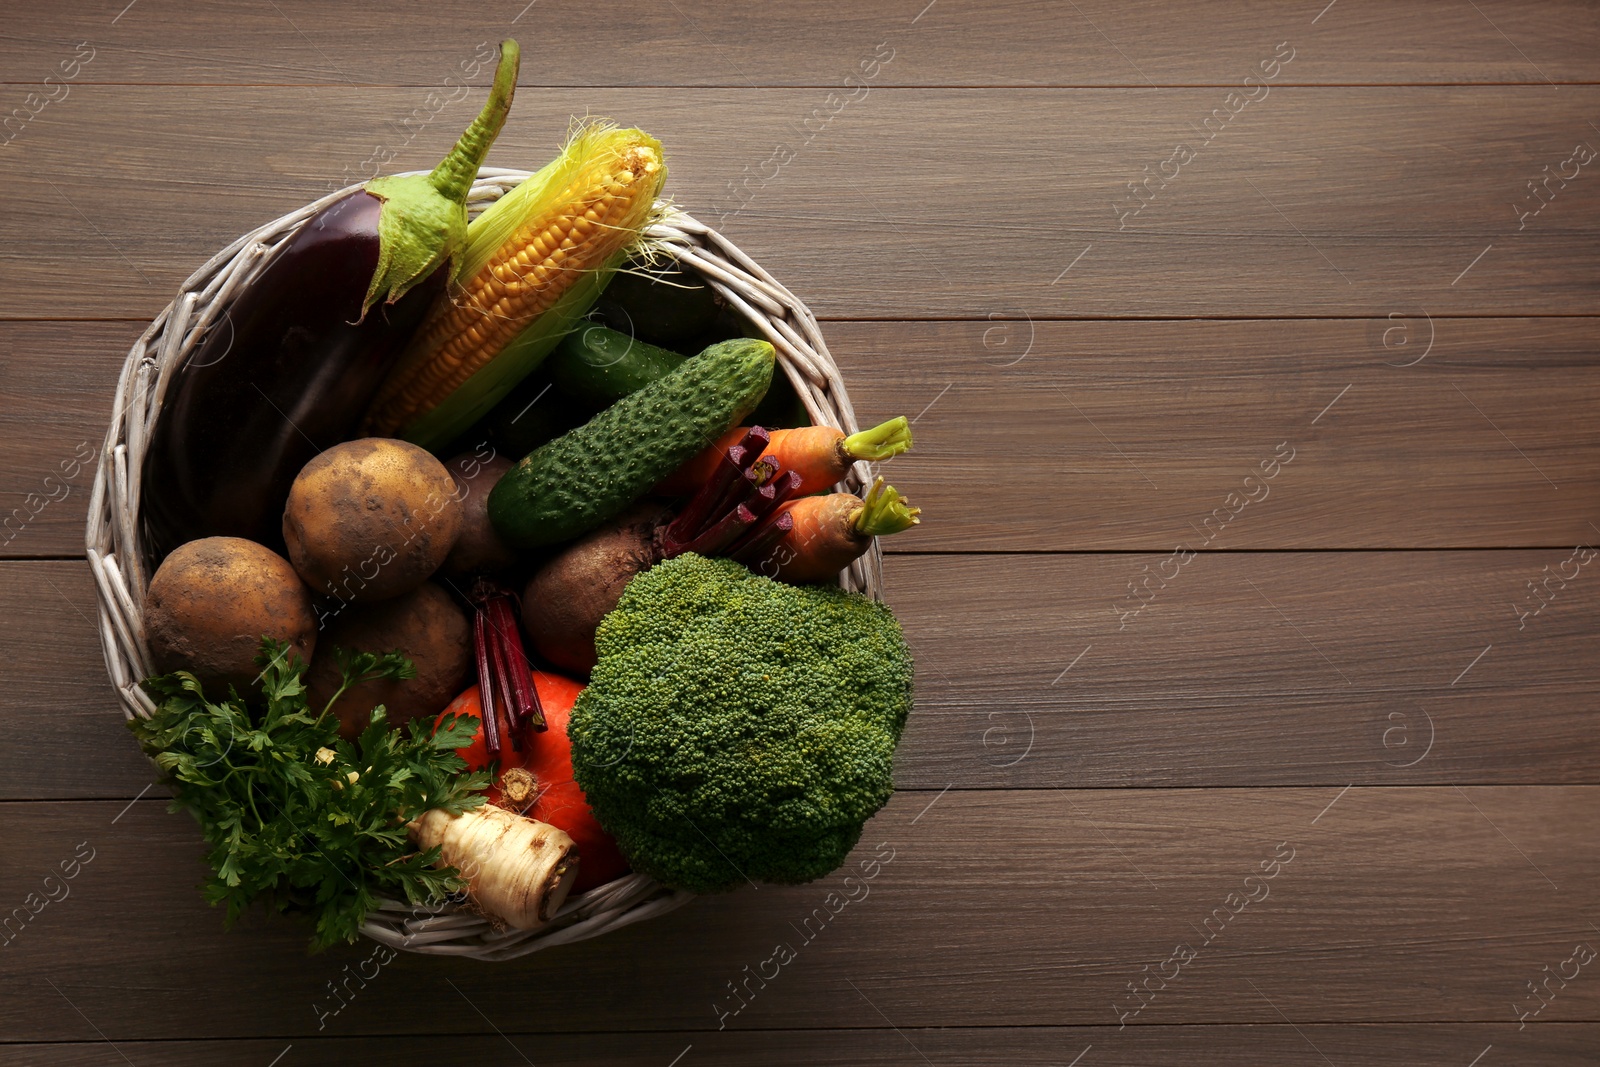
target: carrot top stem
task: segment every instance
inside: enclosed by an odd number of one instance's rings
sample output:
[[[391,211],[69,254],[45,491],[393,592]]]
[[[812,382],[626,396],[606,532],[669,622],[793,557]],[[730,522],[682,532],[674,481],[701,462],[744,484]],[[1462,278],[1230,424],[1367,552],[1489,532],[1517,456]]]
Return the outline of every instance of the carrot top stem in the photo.
[[[920,508],[911,506],[901,494],[891,486],[886,486],[880,475],[869,490],[860,508],[856,513],[852,524],[855,531],[865,537],[890,535],[901,532],[920,523]]]
[[[841,452],[852,461],[863,460],[874,462],[886,460],[909,450],[913,443],[910,425],[905,416],[900,416],[867,430],[861,431],[844,438],[840,445]]]

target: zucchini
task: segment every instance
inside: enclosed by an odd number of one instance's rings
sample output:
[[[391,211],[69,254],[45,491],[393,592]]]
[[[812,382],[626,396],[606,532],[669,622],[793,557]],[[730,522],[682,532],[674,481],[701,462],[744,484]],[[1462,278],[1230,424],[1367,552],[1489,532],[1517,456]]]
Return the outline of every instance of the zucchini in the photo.
[[[583,324],[567,336],[548,358],[545,367],[557,388],[574,397],[600,404],[610,404],[661,378],[685,361],[684,355],[637,340],[631,336],[601,325]]]
[[[754,410],[769,387],[774,365],[774,348],[765,341],[737,338],[711,346],[662,378],[621,399],[586,424],[531,452],[500,479],[489,495],[486,510],[495,529],[507,543],[520,548],[535,548],[571,539],[612,518]]]

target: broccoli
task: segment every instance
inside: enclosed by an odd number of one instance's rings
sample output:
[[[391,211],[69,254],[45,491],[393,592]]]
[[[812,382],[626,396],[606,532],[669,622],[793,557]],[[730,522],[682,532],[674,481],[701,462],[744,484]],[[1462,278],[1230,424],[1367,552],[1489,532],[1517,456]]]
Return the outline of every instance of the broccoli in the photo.
[[[886,607],[864,596],[822,586],[790,586],[751,573],[738,563],[687,554],[659,564],[633,579],[597,632],[598,664],[571,714],[569,733],[575,776],[597,818],[635,866],[669,886],[705,893],[729,890],[749,880],[794,884],[815,880],[840,866],[860,837],[864,822],[890,798],[892,757],[911,705],[912,660],[899,624]]]

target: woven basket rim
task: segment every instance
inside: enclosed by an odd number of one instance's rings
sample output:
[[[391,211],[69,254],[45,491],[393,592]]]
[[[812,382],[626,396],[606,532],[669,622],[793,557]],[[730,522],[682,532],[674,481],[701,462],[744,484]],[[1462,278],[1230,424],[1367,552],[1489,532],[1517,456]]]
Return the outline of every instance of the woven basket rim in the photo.
[[[139,512],[142,461],[172,376],[206,332],[307,217],[362,185],[340,189],[252,230],[225,246],[183,282],[172,302],[157,314],[129,351],[121,373],[91,495],[86,532],[86,557],[96,584],[98,628],[107,669],[126,718],[150,716],[156,707],[137,683],[153,674],[141,616],[148,571]],[[813,421],[853,432],[859,428],[840,373],[810,309],[726,237],[666,201],[659,201],[656,220],[645,231],[652,244],[679,263],[697,272],[776,348],[777,359]],[[568,899],[550,923],[530,931],[506,930],[460,905],[420,907],[384,900],[363,924],[361,933],[392,948],[424,954],[502,960],[599,935],[680,907],[695,895],[663,886],[643,874],[632,873]],[[530,174],[524,170],[482,167],[468,201],[474,216]],[[841,586],[882,598],[881,554],[876,545],[841,576]],[[860,491],[870,484],[871,471],[859,462],[846,475],[845,486]]]

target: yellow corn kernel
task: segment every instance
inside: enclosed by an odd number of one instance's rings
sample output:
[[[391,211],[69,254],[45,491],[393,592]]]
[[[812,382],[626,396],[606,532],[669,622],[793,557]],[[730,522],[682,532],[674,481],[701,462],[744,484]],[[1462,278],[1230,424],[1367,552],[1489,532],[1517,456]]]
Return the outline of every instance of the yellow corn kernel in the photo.
[[[390,437],[416,422],[462,386],[559,300],[585,272],[596,270],[637,240],[666,174],[658,142],[639,131],[594,127],[579,131],[556,164],[567,167],[548,176],[545,189],[524,206],[509,235],[485,252],[482,242],[511,226],[502,211],[488,230],[472,239],[461,266],[466,273],[451,287],[451,299],[434,308],[368,411],[364,433]]]

